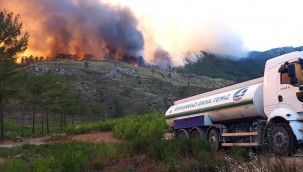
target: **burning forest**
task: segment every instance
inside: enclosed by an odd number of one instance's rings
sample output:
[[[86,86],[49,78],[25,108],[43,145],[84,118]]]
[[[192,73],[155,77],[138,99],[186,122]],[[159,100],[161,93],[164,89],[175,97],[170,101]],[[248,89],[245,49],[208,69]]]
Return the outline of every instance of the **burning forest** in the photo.
[[[142,52],[144,47],[144,41],[142,33],[137,29],[137,20],[131,10],[127,7],[113,6],[109,4],[104,4],[97,1],[71,0],[54,0],[50,1],[44,0],[20,1],[16,0],[8,1],[0,0],[0,6],[9,11],[13,11],[16,14],[20,14],[20,18],[23,22],[23,29],[29,32],[30,36],[28,49],[23,56],[35,55],[58,59],[71,59],[75,60],[90,59],[102,60],[109,59],[126,61],[130,63],[143,64]]]
[[[104,0],[34,0],[27,1],[13,0],[0,0],[0,7],[16,15],[20,13],[20,20],[23,24],[23,31],[27,31],[30,35],[28,47],[24,54],[19,55],[27,57],[34,56],[53,58],[58,58],[79,60],[88,59],[104,60],[109,59],[125,61],[133,64],[140,65],[146,63],[159,66],[161,68],[167,70],[169,66],[175,67],[184,65],[191,61],[197,61],[201,56],[187,56],[188,51],[196,52],[205,51],[217,54],[235,56],[240,58],[245,56],[246,50],[243,46],[243,42],[240,36],[219,20],[202,21],[201,17],[191,10],[181,13],[187,7],[179,6],[174,1],[168,1],[164,4],[170,4],[169,9],[161,2],[149,7],[150,9],[144,10],[137,5],[144,2],[133,2],[129,4],[125,3],[117,4],[116,1]],[[189,2],[183,5],[191,7]],[[146,12],[153,11],[153,15]],[[17,60],[21,62],[22,58]]]
[[[18,59],[19,60],[18,63],[20,63],[22,65],[27,65],[35,63],[41,61],[52,59],[56,59],[73,60],[80,61],[87,60],[91,61],[92,60],[100,61],[98,60],[111,60],[122,61],[131,64],[135,66],[146,66],[146,64],[142,56],[130,56],[126,54],[116,57],[118,58],[113,58],[109,56],[105,56],[104,58],[98,58],[91,54],[86,54],[82,57],[80,57],[76,54],[58,53],[57,55],[51,58],[50,57],[46,57],[40,56],[41,57],[31,55],[29,56],[23,56]]]

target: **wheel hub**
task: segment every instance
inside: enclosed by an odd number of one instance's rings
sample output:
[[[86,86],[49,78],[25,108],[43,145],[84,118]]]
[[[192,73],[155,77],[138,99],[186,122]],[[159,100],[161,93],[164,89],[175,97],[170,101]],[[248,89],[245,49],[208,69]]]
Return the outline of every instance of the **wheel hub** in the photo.
[[[277,147],[281,147],[285,146],[288,142],[287,141],[287,135],[284,133],[280,131],[281,132],[276,133],[274,137],[274,143]]]
[[[211,136],[211,140],[212,142],[216,142],[216,137],[215,136]]]

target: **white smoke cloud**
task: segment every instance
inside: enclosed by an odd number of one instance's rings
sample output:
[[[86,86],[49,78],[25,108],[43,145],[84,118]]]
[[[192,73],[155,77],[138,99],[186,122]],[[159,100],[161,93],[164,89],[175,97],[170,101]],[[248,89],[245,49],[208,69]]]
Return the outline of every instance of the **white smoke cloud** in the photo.
[[[159,56],[154,56],[161,46],[161,49],[166,51],[171,59],[171,66],[183,66],[188,59],[196,60],[196,58],[188,58],[185,53],[189,51],[194,51],[198,52],[202,50],[221,55],[235,56],[237,58],[246,57],[247,50],[244,46],[244,42],[239,34],[228,26],[220,10],[222,1],[193,0],[183,1],[168,0],[162,1],[161,0],[147,1],[119,0],[109,0],[110,3],[127,5],[132,9],[138,18],[139,22],[139,27],[143,34],[145,42],[144,53],[145,60],[150,63],[155,63],[161,66],[164,64],[159,64],[161,61]],[[167,61],[163,61],[165,64]]]

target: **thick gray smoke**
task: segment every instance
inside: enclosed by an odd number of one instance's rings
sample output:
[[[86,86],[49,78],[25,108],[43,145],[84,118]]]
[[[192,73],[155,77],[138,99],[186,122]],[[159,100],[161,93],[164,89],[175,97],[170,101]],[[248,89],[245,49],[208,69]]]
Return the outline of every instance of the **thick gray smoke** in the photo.
[[[137,28],[137,20],[130,9],[126,7],[115,6],[108,4],[101,3],[100,1],[90,0],[30,0],[26,1],[14,0],[0,0],[0,7],[13,12],[16,14],[20,14],[20,18],[24,25],[24,30],[28,31],[30,35],[29,50],[33,52],[52,57],[58,53],[71,53],[76,54],[80,57],[87,53],[92,54],[99,58],[110,57],[118,59],[125,55],[134,56],[144,48],[144,41],[142,33]]]
[[[163,69],[167,69],[172,66],[171,60],[171,56],[170,56],[169,52],[166,51],[161,48],[158,48],[154,53],[153,58],[154,56],[153,63],[157,64],[159,68]]]

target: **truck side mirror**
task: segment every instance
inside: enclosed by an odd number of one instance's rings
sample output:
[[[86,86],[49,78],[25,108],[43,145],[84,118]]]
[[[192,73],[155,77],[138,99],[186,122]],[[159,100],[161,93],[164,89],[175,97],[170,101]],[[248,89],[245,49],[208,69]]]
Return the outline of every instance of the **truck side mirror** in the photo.
[[[287,71],[287,69],[285,65],[283,65],[279,68],[278,72],[283,74],[284,73],[288,72]]]
[[[290,78],[290,84],[294,86],[297,84],[298,84],[298,78],[295,76],[291,77]]]
[[[302,70],[303,68],[303,59],[301,58],[300,57],[298,61],[301,67]]]
[[[291,77],[291,78],[296,76],[296,72],[295,65],[293,64],[289,64],[288,67],[288,76]]]

